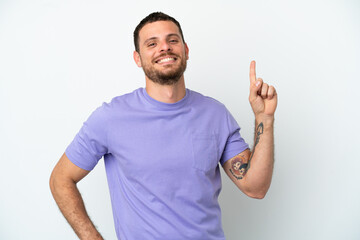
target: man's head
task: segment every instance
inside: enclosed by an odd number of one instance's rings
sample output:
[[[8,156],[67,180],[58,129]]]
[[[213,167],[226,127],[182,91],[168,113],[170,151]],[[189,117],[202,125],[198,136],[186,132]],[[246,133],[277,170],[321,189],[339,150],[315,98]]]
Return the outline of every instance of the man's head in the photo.
[[[147,79],[162,85],[173,85],[181,79],[186,68],[186,62],[188,58],[188,48],[184,40],[180,26],[180,25],[174,18],[162,13],[153,13],[140,22],[134,32],[134,41],[136,50],[134,52],[134,59],[137,65],[143,69]]]
[[[169,21],[173,22],[178,28],[183,42],[184,44],[185,42],[182,30],[179,22],[174,18],[168,15],[161,12],[155,12],[150,14],[146,17],[139,23],[135,29],[133,34],[134,38],[135,51],[139,52],[139,33],[140,31],[146,24],[155,22],[160,21]]]

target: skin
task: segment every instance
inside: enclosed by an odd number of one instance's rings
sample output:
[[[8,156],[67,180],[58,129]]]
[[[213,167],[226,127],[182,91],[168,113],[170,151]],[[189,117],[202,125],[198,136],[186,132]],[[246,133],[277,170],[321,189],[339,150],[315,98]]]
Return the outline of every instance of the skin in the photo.
[[[223,167],[226,173],[239,188],[247,195],[254,198],[263,198],[265,195],[270,185],[272,175],[274,159],[273,154],[273,129],[274,115],[277,103],[277,95],[274,87],[267,85],[261,78],[256,78],[255,69],[255,62],[253,61],[250,66],[250,91],[249,100],[255,116],[256,127],[261,125],[263,128],[261,135],[255,133],[255,146],[252,152],[246,150],[228,161],[226,161]],[[139,44],[140,48],[139,52],[134,52],[133,57],[137,66],[149,70],[161,72],[165,74],[174,71],[180,67],[183,63],[189,59],[189,50],[187,44],[181,41],[173,41],[176,37],[181,39],[179,30],[174,23],[167,21],[161,21],[147,24],[139,31]],[[61,211],[80,239],[95,240],[103,239],[86,212],[83,201],[76,184],[90,172],[75,166],[64,153],[53,170],[50,179],[50,186],[53,196]],[[183,73],[176,82],[170,85],[162,85],[153,81],[145,74],[146,88],[147,93],[153,98],[159,101],[167,103],[174,103],[180,100],[184,97],[186,92]],[[232,168],[231,163],[233,158],[240,158],[241,163],[249,163],[248,167],[241,177],[235,175],[231,172]],[[177,56],[174,60],[161,64],[157,60],[165,55]]]
[[[264,198],[270,186],[272,177],[274,162],[274,141],[273,132],[274,116],[277,105],[277,94],[275,88],[263,82],[262,78],[256,78],[255,61],[252,61],[250,65],[250,88],[249,101],[255,116],[255,145],[252,152],[248,149],[228,161],[227,160],[223,166],[225,171],[230,178],[237,186],[243,192],[250,197],[260,199]],[[243,163],[250,163],[243,177],[237,176],[234,172],[233,166],[231,164],[232,159],[240,157],[241,154]],[[256,131],[260,129],[262,131]]]
[[[101,240],[103,239],[90,219],[86,211],[83,200],[76,185],[79,181],[85,177],[89,172],[73,164],[64,153],[58,162],[53,171],[50,178],[50,188],[53,196],[62,213],[72,227],[79,238],[80,239],[97,240]]]
[[[135,51],[133,54],[134,60],[138,67],[152,67],[157,70],[167,72],[171,71],[175,68],[179,67],[182,61],[187,61],[189,58],[189,50],[187,44],[182,41],[178,27],[170,21],[160,21],[152,23],[146,24],[139,33],[139,53]],[[145,76],[146,84],[146,90],[149,95],[156,100],[167,103],[174,103],[180,100],[185,96],[186,90],[185,86],[184,75],[181,75],[179,79],[175,84],[169,85],[161,85],[152,81],[148,76]],[[178,56],[177,60],[164,64],[154,63],[163,54],[173,54]],[[177,36],[178,42],[171,42],[174,38],[174,36]],[[149,44],[154,44],[150,48]]]

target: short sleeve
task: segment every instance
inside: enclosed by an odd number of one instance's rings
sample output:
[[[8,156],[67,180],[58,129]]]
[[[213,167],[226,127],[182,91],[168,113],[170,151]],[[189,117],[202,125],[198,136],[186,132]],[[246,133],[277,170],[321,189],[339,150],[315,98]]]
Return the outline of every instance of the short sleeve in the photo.
[[[234,118],[228,110],[226,110],[227,117],[227,121],[229,132],[227,140],[222,156],[220,160],[221,165],[222,165],[228,160],[240,153],[249,148],[249,146],[241,136],[240,133],[240,128],[238,124]]]
[[[91,171],[102,157],[104,155],[107,153],[107,131],[106,127],[108,126],[107,121],[107,115],[105,109],[106,104],[104,104],[94,111],[83,125],[82,127],[73,140],[67,148],[65,152],[70,161],[79,167],[88,171]]]

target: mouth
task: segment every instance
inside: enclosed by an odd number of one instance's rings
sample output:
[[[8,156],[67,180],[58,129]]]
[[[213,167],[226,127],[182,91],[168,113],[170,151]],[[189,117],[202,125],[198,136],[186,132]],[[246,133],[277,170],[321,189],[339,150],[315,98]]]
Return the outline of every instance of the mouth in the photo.
[[[167,56],[160,58],[155,61],[155,63],[160,64],[166,64],[175,62],[177,59],[177,57],[173,56]]]

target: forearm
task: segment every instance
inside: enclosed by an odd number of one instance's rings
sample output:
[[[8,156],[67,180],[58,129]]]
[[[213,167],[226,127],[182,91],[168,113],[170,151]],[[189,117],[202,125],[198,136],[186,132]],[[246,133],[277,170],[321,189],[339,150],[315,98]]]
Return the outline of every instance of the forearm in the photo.
[[[77,235],[81,239],[98,240],[103,239],[99,233],[90,219],[86,211],[83,200],[77,187],[75,183],[71,181],[64,181],[56,180],[52,179],[50,183],[52,193],[54,198],[62,213]]]
[[[265,117],[257,116],[255,122],[255,137],[254,146],[249,160],[246,174],[243,180],[244,180],[246,188],[250,195],[260,198],[264,197],[270,186],[273,171],[274,161],[274,118],[272,117]]]
[[[255,116],[255,140],[252,152],[248,149],[237,155],[225,163],[223,167],[228,175],[237,186],[247,195],[254,198],[263,198],[269,189],[272,177],[274,164],[274,116],[277,105],[277,93],[274,87],[267,84],[260,78],[256,78],[255,67],[255,61],[252,61],[250,65],[250,88],[249,101]]]

